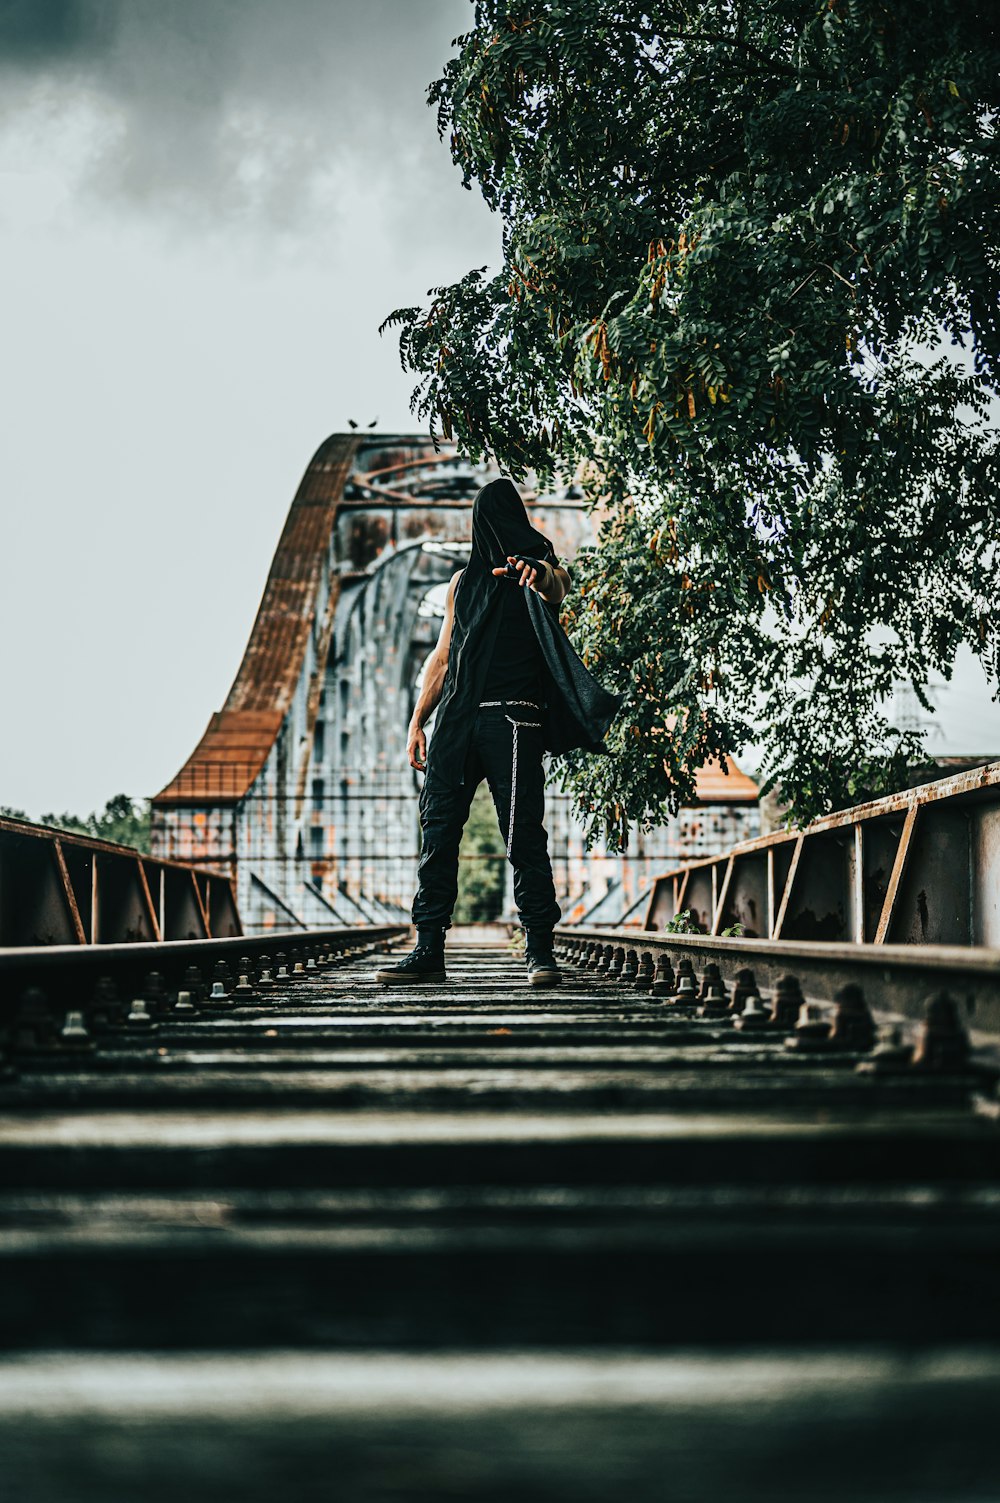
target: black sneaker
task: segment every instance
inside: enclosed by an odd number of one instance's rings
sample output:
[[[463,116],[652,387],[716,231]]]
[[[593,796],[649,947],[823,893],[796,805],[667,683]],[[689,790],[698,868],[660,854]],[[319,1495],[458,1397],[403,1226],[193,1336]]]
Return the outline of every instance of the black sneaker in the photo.
[[[529,983],[531,986],[548,987],[558,986],[561,982],[561,973],[552,951],[550,949],[526,950],[525,958]]]
[[[446,980],[444,952],[418,943],[410,953],[394,964],[382,967],[374,973],[374,980],[382,985],[442,981]]]

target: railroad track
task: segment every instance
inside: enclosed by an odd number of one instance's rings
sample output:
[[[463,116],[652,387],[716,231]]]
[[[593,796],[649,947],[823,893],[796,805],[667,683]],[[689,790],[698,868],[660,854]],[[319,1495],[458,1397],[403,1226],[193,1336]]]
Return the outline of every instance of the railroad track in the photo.
[[[168,946],[38,964],[1,957],[8,1056],[0,1086],[0,1455],[14,1496],[45,1501],[190,1497],[421,1499],[662,1498],[980,1500],[996,1497],[1000,1379],[1000,1149],[994,1056],[968,1044],[969,996],[982,1019],[995,983],[987,973],[959,983],[947,956],[900,982],[888,953],[857,996],[778,968],[793,952],[580,931],[563,934],[564,986],[545,993],[526,988],[520,961],[504,949],[455,946],[446,987],[389,989],[373,984],[374,959],[398,930],[275,944],[235,940],[186,956]],[[876,1037],[865,1001],[901,1014]],[[938,999],[921,1022],[910,983]]]

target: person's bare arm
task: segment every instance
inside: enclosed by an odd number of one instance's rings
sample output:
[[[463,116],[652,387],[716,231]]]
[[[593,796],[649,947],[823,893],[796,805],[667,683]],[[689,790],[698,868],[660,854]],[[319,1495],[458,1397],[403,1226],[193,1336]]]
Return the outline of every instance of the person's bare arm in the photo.
[[[440,700],[446,675],[453,621],[455,588],[462,571],[458,571],[452,577],[447,594],[445,612],[437,644],[428,661],[420,694],[415,705],[408,730],[407,755],[411,767],[420,771],[425,770],[427,753],[426,737],[423,727]]]
[[[570,577],[565,569],[542,563],[539,569],[523,563],[518,566],[520,573],[519,586],[531,588],[550,604],[558,606],[567,595],[571,586]],[[502,577],[506,574],[505,568],[495,568],[491,571],[495,576]],[[508,556],[508,563],[517,563],[515,556]]]

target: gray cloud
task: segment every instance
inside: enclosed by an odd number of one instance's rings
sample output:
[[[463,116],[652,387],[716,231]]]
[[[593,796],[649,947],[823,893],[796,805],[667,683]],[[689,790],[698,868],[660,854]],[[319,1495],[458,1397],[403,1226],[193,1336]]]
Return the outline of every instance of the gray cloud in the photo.
[[[422,178],[448,169],[445,148],[437,143],[432,118],[423,103],[423,89],[445,62],[440,40],[469,24],[469,0],[149,0],[0,0],[0,66],[7,121],[40,96],[52,112],[82,101],[105,117],[96,134],[88,185],[105,195],[217,222],[257,218],[278,226],[299,225],[336,198],[338,175],[361,166],[368,189],[392,182],[394,194],[418,200]]]
[[[103,5],[94,0],[0,0],[0,60],[9,66],[44,66],[53,62],[98,51],[107,45],[113,33],[119,5]]]

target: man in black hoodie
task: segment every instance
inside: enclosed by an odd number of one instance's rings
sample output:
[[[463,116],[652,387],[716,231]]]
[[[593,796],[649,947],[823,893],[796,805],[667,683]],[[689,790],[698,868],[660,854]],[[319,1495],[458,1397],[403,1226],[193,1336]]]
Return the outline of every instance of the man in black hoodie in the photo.
[[[384,984],[445,979],[444,938],[457,894],[459,844],[475,790],[486,776],[514,872],[514,898],[526,935],[526,962],[531,985],[557,985],[561,977],[552,952],[552,931],[559,918],[544,826],[544,753],[581,745],[597,752],[619,702],[591,678],[558,625],[558,607],[570,587],[569,573],[561,567],[547,539],[531,526],[520,495],[510,480],[497,480],[482,488],[473,507],[473,547],[468,565],[451,579],[440,637],[429,663],[409,728],[408,753],[411,766],[426,773],[420,800],[422,844],[413,917],[418,936],[416,948],[402,961],[376,971],[376,979]],[[423,727],[435,707],[438,711],[429,753]]]

